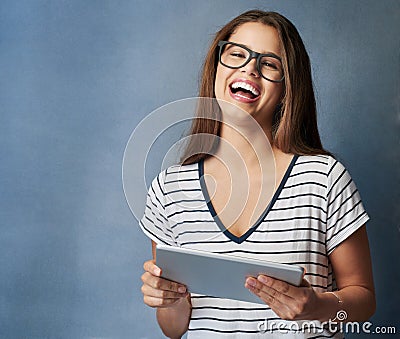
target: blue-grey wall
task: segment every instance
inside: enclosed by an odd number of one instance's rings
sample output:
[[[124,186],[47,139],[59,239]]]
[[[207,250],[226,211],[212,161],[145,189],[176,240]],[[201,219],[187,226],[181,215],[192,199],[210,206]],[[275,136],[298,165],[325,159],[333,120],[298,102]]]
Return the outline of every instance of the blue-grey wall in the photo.
[[[0,338],[162,338],[154,318],[154,311],[143,305],[140,291],[142,263],[151,256],[150,242],[141,232],[125,201],[121,178],[121,166],[124,148],[133,129],[151,111],[171,101],[196,95],[200,66],[212,34],[222,25],[242,11],[256,7],[280,12],[292,20],[301,32],[312,59],[319,111],[319,125],[325,146],[336,154],[345,163],[356,182],[371,219],[368,226],[379,307],[373,320],[376,325],[399,325],[399,183],[400,88],[399,83],[399,28],[400,6],[398,1],[320,1],[316,0],[246,1],[143,1],[43,1],[1,0],[0,9]],[[159,171],[154,164],[151,171]]]

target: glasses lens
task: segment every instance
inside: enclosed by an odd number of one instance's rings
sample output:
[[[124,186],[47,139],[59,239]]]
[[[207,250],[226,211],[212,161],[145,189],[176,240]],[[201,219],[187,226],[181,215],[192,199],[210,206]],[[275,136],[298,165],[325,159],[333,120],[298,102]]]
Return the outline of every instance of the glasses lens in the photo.
[[[231,44],[230,45],[229,43],[225,45],[223,50],[221,54],[221,63],[227,67],[238,68],[244,65],[247,61],[250,55],[248,51],[242,47]]]
[[[283,76],[283,69],[282,64],[280,60],[272,56],[263,56],[260,60],[260,65],[259,65],[262,76],[270,80],[277,81],[278,81],[282,80]]]

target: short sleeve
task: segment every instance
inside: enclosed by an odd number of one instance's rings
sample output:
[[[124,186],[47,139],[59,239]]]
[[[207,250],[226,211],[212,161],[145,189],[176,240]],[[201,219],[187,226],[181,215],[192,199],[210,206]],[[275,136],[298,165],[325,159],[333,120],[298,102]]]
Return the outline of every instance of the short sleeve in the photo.
[[[161,172],[152,182],[149,188],[146,201],[145,213],[140,221],[140,226],[144,233],[152,240],[158,244],[176,246],[176,242],[172,231],[170,228],[168,220],[165,211],[165,195],[162,186],[163,176]]]
[[[368,221],[369,217],[363,206],[359,192],[349,173],[341,163],[335,159],[330,157],[329,159],[328,172],[327,199],[327,226],[326,241],[327,253],[329,254],[343,241]]]

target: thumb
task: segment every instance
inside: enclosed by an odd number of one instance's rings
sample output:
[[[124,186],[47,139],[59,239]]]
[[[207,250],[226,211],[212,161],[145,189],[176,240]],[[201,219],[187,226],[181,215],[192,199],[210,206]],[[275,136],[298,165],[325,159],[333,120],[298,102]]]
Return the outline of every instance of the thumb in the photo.
[[[311,285],[304,277],[300,285],[300,287],[311,287]]]

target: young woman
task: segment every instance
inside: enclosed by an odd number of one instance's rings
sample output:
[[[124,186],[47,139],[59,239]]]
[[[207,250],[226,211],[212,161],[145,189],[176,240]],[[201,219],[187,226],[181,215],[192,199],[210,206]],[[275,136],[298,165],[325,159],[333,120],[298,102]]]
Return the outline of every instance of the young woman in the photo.
[[[182,166],[170,167],[156,178],[150,187],[145,214],[141,222],[142,229],[152,239],[153,255],[156,242],[219,253],[226,253],[304,266],[306,271],[302,285],[297,287],[266,276],[243,278],[243,286],[259,297],[261,305],[188,293],[185,286],[160,278],[162,268],[156,267],[155,259],[145,262],[142,289],[145,304],[157,308],[157,319],[162,330],[168,337],[178,338],[188,331],[188,338],[281,336],[283,328],[288,330],[286,337],[300,338],[311,337],[342,337],[341,331],[321,327],[318,333],[291,332],[293,321],[314,320],[319,327],[322,322],[335,318],[339,309],[347,313],[347,321],[365,321],[375,312],[375,298],[369,250],[365,224],[368,218],[355,185],[346,169],[322,147],[317,129],[316,110],[309,59],[301,38],[292,23],[278,13],[254,10],[242,14],[227,24],[217,33],[205,60],[199,97],[215,98],[222,108],[218,119],[204,112],[192,124],[191,135],[212,135],[206,140],[193,138],[187,147]],[[226,104],[241,108],[264,132],[259,134],[245,118],[222,107]],[[284,325],[280,330],[267,326],[273,321],[281,321]],[[273,172],[275,172],[274,190],[269,189]],[[238,181],[244,167],[247,179]],[[266,326],[260,332],[260,321]]]

